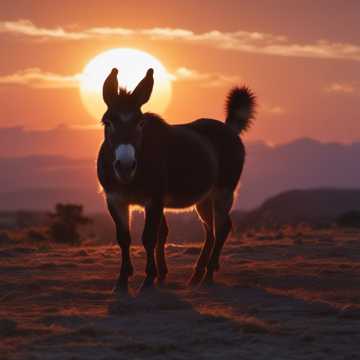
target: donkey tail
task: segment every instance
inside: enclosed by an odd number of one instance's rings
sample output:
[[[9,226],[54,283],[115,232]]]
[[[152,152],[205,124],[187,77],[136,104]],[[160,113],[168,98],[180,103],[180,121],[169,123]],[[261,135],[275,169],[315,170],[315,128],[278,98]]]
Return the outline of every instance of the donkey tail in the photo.
[[[225,123],[231,127],[238,135],[250,127],[255,115],[256,101],[256,97],[254,93],[246,86],[232,88],[227,97],[226,104],[226,119]]]

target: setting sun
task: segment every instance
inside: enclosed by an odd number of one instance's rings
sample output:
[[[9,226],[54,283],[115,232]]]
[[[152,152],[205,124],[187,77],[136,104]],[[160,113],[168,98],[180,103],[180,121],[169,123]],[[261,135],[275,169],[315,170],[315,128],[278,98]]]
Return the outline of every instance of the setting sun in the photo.
[[[144,76],[148,68],[154,68],[154,88],[152,96],[149,102],[144,107],[144,111],[148,110],[158,113],[162,113],[166,110],[171,98],[171,81],[170,76],[165,68],[158,59],[147,53],[138,50],[127,48],[117,48],[101,53],[92,59],[85,67],[81,75],[80,90],[82,101],[86,109],[97,121],[107,108],[102,99],[102,86],[105,79],[113,67],[119,68],[118,80],[119,86],[124,87],[129,90],[133,90],[138,83]]]

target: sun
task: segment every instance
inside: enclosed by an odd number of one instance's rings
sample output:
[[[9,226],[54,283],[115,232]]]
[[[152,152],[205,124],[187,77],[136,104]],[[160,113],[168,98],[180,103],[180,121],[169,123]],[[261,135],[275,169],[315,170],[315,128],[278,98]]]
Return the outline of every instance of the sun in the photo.
[[[147,53],[139,50],[128,48],[115,48],[99,54],[92,59],[85,67],[80,78],[80,92],[82,101],[89,114],[98,121],[106,110],[106,106],[103,101],[102,96],[102,86],[105,79],[114,67],[119,70],[118,78],[119,86],[124,87],[129,90],[133,90],[138,83],[145,75],[147,69],[154,68],[154,87],[152,95],[148,103],[144,105],[143,110],[159,113],[163,113],[169,104],[172,92],[170,75],[158,59]]]

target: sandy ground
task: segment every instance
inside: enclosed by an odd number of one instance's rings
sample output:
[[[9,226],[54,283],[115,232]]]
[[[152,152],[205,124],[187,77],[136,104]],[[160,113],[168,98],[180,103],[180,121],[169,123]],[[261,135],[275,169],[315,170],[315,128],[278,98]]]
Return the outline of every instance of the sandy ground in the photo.
[[[143,279],[144,255],[142,247],[133,247],[133,255],[136,271],[131,283],[135,293],[129,297],[117,297],[110,292],[119,267],[119,251],[117,246],[70,248],[38,248],[5,246],[0,249],[0,359],[87,359],[332,359],[360,359],[360,233],[343,234],[328,231],[311,235],[295,236],[278,240],[269,240],[270,234],[256,234],[251,239],[229,240],[225,248],[221,271],[217,276],[218,284],[211,288],[188,289],[184,286],[196,257],[199,244],[180,246],[169,244],[167,248],[170,272],[167,287],[139,294],[135,291]]]

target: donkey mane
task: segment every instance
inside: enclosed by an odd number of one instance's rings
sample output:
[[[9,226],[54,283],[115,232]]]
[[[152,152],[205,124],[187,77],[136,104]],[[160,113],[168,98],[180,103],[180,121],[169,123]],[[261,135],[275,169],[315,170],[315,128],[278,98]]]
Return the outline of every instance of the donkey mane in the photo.
[[[119,87],[118,99],[119,98],[123,98],[125,99],[131,96],[132,92],[129,90],[123,87]]]
[[[161,116],[155,113],[149,112],[147,112],[143,114],[144,121],[145,120],[150,120],[148,121],[155,120],[156,120],[165,124],[169,125]]]

